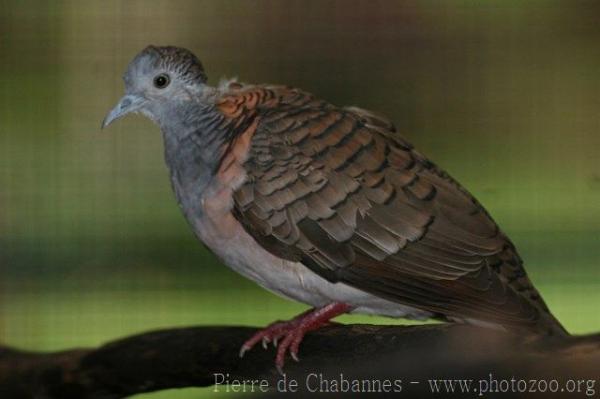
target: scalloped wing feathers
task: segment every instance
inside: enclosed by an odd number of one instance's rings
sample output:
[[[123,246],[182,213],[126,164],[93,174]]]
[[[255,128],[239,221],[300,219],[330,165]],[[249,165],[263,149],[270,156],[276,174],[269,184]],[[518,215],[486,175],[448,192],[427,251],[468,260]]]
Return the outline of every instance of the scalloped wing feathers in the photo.
[[[455,181],[417,151],[395,131],[393,123],[364,109],[336,107],[300,90],[276,86],[245,86],[233,82],[216,103],[228,128],[247,131],[254,122],[255,126],[244,164],[247,180],[234,194],[234,215],[256,241],[276,256],[302,263],[316,273],[333,282],[342,282],[383,298],[429,311],[449,319],[482,321],[546,332],[565,333],[549,311],[527,277],[514,247],[479,203]]]

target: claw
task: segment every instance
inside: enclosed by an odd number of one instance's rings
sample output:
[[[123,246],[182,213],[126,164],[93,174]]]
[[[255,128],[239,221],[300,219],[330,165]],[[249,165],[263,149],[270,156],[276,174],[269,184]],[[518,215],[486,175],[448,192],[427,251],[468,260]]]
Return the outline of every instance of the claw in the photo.
[[[306,333],[315,330],[324,325],[328,324],[330,319],[338,315],[348,312],[351,308],[349,305],[341,303],[332,303],[332,304],[305,312],[290,321],[273,323],[266,328],[256,333],[242,345],[238,356],[242,357],[248,351],[258,343],[262,341],[263,348],[268,349],[268,344],[272,342],[277,352],[275,364],[277,370],[280,375],[284,376],[283,369],[287,352],[295,362],[299,362],[298,352],[300,344]]]
[[[239,357],[242,358],[243,358],[244,355],[250,348],[244,345],[245,346],[242,346],[239,352]]]

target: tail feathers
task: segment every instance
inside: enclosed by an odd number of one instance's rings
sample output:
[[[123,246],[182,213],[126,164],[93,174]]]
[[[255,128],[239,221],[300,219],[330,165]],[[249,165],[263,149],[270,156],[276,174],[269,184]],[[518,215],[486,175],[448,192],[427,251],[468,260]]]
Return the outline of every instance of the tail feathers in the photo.
[[[479,327],[502,331],[520,331],[542,336],[561,338],[566,338],[571,335],[558,320],[550,313],[546,311],[541,311],[540,319],[532,326],[520,326],[500,324],[496,322],[472,318],[466,317],[462,318],[454,317],[441,317],[447,321],[468,324]]]
[[[550,312],[545,312],[547,313],[543,314],[541,319],[536,330],[540,332],[541,334],[554,337],[569,337],[570,334],[565,328]]]

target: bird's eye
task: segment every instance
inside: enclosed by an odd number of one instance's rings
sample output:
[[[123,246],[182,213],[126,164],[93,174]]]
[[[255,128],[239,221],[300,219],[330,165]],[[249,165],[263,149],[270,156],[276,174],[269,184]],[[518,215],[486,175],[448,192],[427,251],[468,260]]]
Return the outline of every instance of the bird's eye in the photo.
[[[170,82],[170,77],[166,74],[160,74],[155,77],[153,82],[155,87],[161,89],[162,89],[168,86]]]

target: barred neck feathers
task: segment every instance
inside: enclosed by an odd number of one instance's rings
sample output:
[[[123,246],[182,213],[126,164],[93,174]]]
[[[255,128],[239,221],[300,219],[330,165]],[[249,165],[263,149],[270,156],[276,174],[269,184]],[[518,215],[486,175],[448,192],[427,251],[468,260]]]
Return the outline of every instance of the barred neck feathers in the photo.
[[[223,210],[230,209],[232,193],[244,182],[246,175],[243,165],[251,144],[251,140],[258,123],[258,116],[254,115],[234,121],[222,113],[218,106],[218,91],[214,89],[209,102],[207,98],[192,102],[179,103],[166,115],[168,122],[161,126],[165,143],[165,157],[170,169],[175,191],[195,192],[194,196],[204,198],[215,197],[214,205],[219,205]],[[177,190],[179,186],[186,190]]]

